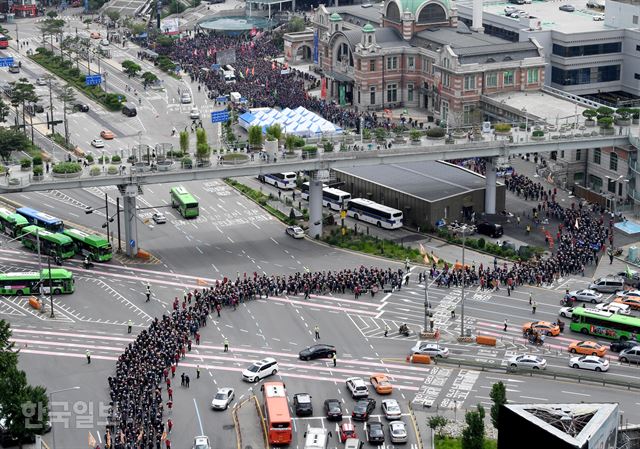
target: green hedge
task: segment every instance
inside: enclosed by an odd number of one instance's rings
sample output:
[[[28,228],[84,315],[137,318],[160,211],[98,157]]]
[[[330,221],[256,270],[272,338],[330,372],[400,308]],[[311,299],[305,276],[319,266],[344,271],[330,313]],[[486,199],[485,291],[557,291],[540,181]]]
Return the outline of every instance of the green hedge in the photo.
[[[436,138],[440,138],[445,136],[445,129],[444,129],[440,127],[435,127],[427,130],[426,133],[427,137]]]
[[[239,191],[244,195],[253,200],[278,219],[287,224],[295,224],[295,219],[291,219],[285,214],[269,205],[268,202],[271,198],[267,195],[257,190],[251,188],[232,179],[224,179],[225,182]]]
[[[247,154],[241,153],[228,153],[223,155],[223,157],[224,161],[241,160],[247,160],[248,158]]]
[[[324,242],[337,247],[343,248],[402,261],[408,260],[413,263],[423,263],[423,258],[418,249],[400,245],[392,241],[362,234],[354,234],[352,230],[348,230],[344,237],[340,229],[333,229],[330,234],[322,239]]]
[[[528,247],[519,253],[510,248],[504,249],[496,244],[495,243],[487,242],[482,237],[478,239],[467,237],[465,241],[466,247],[483,251],[491,254],[497,256],[512,260],[528,260],[533,257],[543,253],[545,249],[538,247]],[[462,238],[453,236],[447,229],[437,229],[437,236],[453,244],[462,245]]]
[[[77,173],[82,171],[82,168],[80,164],[75,162],[61,162],[53,165],[53,172],[59,174],[64,174]]]
[[[85,80],[86,76],[79,71],[73,64],[71,60],[63,60],[59,55],[55,55],[50,51],[41,47],[36,49],[36,53],[30,56],[31,59],[51,72],[55,74],[86,94],[88,96],[104,105],[108,109],[114,111],[120,110],[123,104],[126,103],[126,98],[123,94],[109,93],[105,92],[100,86],[85,86]]]

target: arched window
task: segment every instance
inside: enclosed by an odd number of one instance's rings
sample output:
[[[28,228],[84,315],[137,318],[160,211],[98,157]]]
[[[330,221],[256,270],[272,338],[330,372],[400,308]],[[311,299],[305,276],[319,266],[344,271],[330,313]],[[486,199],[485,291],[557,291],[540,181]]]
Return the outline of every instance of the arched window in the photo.
[[[400,22],[400,12],[398,7],[396,3],[392,1],[387,7],[386,16],[387,19],[396,22]]]
[[[445,22],[447,19],[446,14],[444,9],[440,4],[430,3],[425,6],[420,12],[418,18],[418,23],[430,23]]]

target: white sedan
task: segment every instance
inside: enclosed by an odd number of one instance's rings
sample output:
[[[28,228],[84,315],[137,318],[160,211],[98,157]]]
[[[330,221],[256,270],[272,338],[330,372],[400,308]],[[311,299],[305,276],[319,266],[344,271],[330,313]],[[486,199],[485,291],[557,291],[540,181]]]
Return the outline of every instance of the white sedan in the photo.
[[[36,80],[36,85],[41,86],[46,86],[48,83],[47,79],[43,77],[38,77]]]
[[[614,313],[616,314],[631,315],[630,308],[628,305],[620,303],[614,302],[609,303],[603,303],[596,305],[596,309],[606,312]]]
[[[215,410],[226,410],[234,398],[234,388],[219,388],[213,399],[211,403],[211,408]]]
[[[640,297],[640,290],[634,289],[635,290],[630,290],[620,291],[616,293],[617,296],[624,297]]]
[[[530,354],[523,354],[511,357],[508,361],[510,367],[515,368],[543,369],[542,370],[546,369],[547,361],[543,358],[539,356]]]
[[[389,424],[389,429],[390,439],[392,443],[406,443],[408,439],[405,423],[402,421],[394,421]]]
[[[163,224],[167,222],[166,216],[164,214],[160,212],[157,212],[152,215],[152,217],[153,221],[157,224]]]
[[[447,358],[449,354],[449,349],[436,343],[428,343],[418,341],[411,349],[411,354],[424,354],[433,357]]]
[[[191,120],[196,120],[200,119],[200,114],[198,108],[192,108],[189,114]]]
[[[574,309],[573,307],[562,307],[559,311],[559,315],[566,318],[570,318],[572,317],[572,313]]]
[[[286,229],[286,233],[292,237],[298,239],[300,239],[304,238],[304,231],[301,227],[297,226],[288,226]]]
[[[574,300],[595,303],[599,303],[603,301],[603,295],[593,290],[589,289],[583,289],[581,290],[577,290],[569,292],[570,297]]]
[[[604,372],[609,370],[609,362],[607,359],[596,356],[578,356],[576,357],[572,357],[569,362],[569,366],[576,369],[584,369],[593,370],[599,372]]]
[[[384,399],[381,404],[382,411],[387,419],[390,420],[401,419],[402,414],[400,407],[398,403],[395,399]]]
[[[96,148],[104,148],[105,146],[104,141],[101,139],[94,139],[91,141],[91,145]]]

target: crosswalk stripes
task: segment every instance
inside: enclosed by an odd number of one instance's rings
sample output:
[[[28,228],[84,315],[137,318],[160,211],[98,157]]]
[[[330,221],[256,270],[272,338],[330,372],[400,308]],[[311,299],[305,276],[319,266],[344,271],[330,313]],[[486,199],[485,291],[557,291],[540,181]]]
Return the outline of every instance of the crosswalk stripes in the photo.
[[[406,337],[399,335],[398,330],[403,323],[398,321],[372,317],[365,317],[353,314],[347,314],[355,326],[362,335],[367,338],[384,338],[399,340],[404,340],[411,339],[411,335],[416,336],[421,330],[420,326],[409,324],[411,331],[410,337]],[[388,337],[384,337],[385,326],[389,327]]]

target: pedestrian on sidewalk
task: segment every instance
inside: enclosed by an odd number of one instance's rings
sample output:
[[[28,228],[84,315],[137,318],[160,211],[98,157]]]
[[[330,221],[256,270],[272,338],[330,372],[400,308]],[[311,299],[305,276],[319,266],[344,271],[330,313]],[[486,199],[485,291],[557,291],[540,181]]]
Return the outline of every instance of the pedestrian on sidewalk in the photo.
[[[190,379],[188,375],[186,375],[185,378],[185,383],[187,388],[191,387],[190,386]]]
[[[91,353],[89,349],[86,350],[86,355],[87,363],[90,364],[91,364]]]
[[[384,338],[385,337],[389,336],[388,335],[389,330],[390,330],[389,326],[385,324]]]
[[[170,434],[172,430],[173,424],[172,420],[170,418],[167,421],[167,425],[169,435]]]
[[[172,388],[169,388],[167,391],[169,400],[173,400],[173,392]]]
[[[216,306],[217,317],[219,318],[220,316],[221,307],[220,303],[217,303]]]
[[[536,301],[533,301],[532,308],[532,314],[535,314],[536,313],[537,303]]]
[[[172,364],[171,367],[171,372],[172,376],[170,377],[175,378],[176,367],[177,366]]]
[[[508,321],[506,318],[504,321],[504,326],[503,331],[506,332],[507,332],[508,325]]]
[[[150,286],[151,285],[147,284],[146,289],[146,302],[150,302],[151,293]]]
[[[201,378],[200,377],[201,369],[200,371],[200,367],[198,364],[196,368],[197,379]]]
[[[132,330],[132,320],[128,320],[128,329],[127,333],[130,334],[131,334]]]
[[[183,373],[185,372],[181,373],[181,386],[185,387],[185,373]]]
[[[454,319],[456,318],[455,308],[451,310],[451,318]]]
[[[224,352],[229,352],[229,342],[227,338],[225,338],[224,341]]]
[[[532,294],[530,291],[529,296],[529,305],[532,305]]]
[[[319,326],[317,325],[315,325],[314,330],[315,335],[315,339],[318,340],[320,339]]]
[[[332,357],[333,362],[333,366],[336,367],[337,365],[337,357],[335,352]]]

